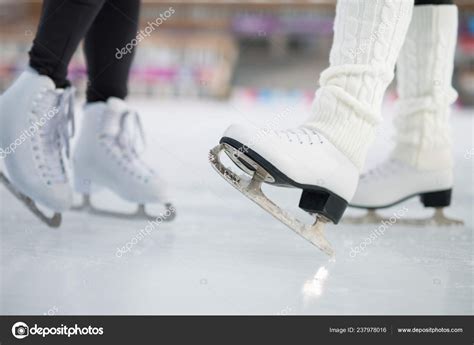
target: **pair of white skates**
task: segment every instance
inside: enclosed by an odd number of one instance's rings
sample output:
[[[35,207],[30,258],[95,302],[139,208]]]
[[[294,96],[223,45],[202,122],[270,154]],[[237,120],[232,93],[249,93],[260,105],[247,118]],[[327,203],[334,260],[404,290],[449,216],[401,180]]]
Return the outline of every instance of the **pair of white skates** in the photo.
[[[456,93],[451,84],[458,25],[458,13],[455,5],[429,5],[413,6],[413,1],[397,0],[381,0],[375,5],[368,1],[351,1],[339,0],[337,4],[333,39],[328,68],[320,75],[320,87],[316,93],[311,117],[304,125],[292,130],[278,131],[263,131],[247,127],[233,126],[228,129],[218,146],[211,151],[210,158],[212,165],[228,182],[292,229],[330,255],[334,252],[322,234],[326,222],[339,223],[347,205],[371,210],[366,217],[347,220],[355,223],[383,221],[373,210],[395,205],[409,198],[419,196],[424,206],[436,209],[434,217],[428,220],[400,219],[396,223],[449,225],[463,223],[443,216],[443,208],[450,205],[453,182],[453,173],[449,126],[450,105],[456,100]],[[400,108],[395,123],[397,136],[395,148],[389,160],[359,179],[359,175],[370,143],[375,135],[376,126],[381,120],[380,112],[384,94],[394,75],[395,65]],[[261,186],[263,182],[281,186],[297,187],[302,191],[299,207],[317,216],[313,226],[305,225],[279,208],[262,193]],[[251,178],[237,175],[222,164],[219,155],[221,151],[225,152],[236,165]]]
[[[53,228],[61,225],[61,212],[71,209],[102,215],[126,218],[157,218],[146,213],[144,204],[163,203],[168,210],[172,207],[163,192],[163,184],[156,173],[143,161],[137,150],[137,140],[144,137],[138,115],[127,107],[126,103],[119,99],[111,98],[106,102],[98,102],[85,106],[83,126],[73,156],[70,152],[70,142],[75,130],[74,117],[73,88],[57,89],[49,77],[38,75],[34,70],[26,70],[0,98],[0,141],[5,168],[8,176],[0,172],[0,181],[42,221]],[[107,211],[94,208],[90,201],[90,192],[103,187],[107,188],[117,194],[123,199],[139,205],[137,212],[133,214],[125,214]],[[79,206],[73,206],[74,189],[83,195],[83,203]],[[37,203],[56,213],[52,217],[48,216],[38,208]],[[170,221],[175,217],[175,211],[163,220]],[[72,157],[72,170],[67,164]],[[70,182],[70,175],[74,175],[74,183]]]
[[[358,169],[320,133],[313,129],[303,126],[292,130],[268,131],[265,137],[255,142],[259,129],[240,126],[231,126],[222,137],[220,144],[210,151],[210,162],[219,174],[237,189],[294,231],[329,255],[334,255],[334,251],[323,233],[325,222],[339,223],[350,200],[352,207],[368,209],[366,217],[348,218],[346,222],[356,224],[381,222],[385,219],[375,213],[375,209],[391,207],[412,197],[419,197],[425,207],[436,208],[432,218],[424,219],[400,219],[399,224],[420,225],[462,225],[464,222],[444,217],[443,208],[450,205],[453,181],[451,169],[429,170],[421,170],[414,168],[395,159],[391,159],[359,178]],[[315,223],[311,225],[306,225],[283,210],[265,196],[261,189],[262,183],[268,183],[276,186],[291,187],[302,189],[299,207],[305,211],[316,216]],[[223,165],[220,159],[220,152],[224,152],[246,175],[239,175]]]

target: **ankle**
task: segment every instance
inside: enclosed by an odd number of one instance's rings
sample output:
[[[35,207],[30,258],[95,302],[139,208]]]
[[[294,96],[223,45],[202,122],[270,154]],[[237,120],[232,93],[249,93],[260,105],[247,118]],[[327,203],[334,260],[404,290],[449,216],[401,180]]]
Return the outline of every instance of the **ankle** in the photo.
[[[449,147],[443,148],[430,149],[418,147],[414,145],[403,144],[397,143],[391,155],[391,157],[419,170],[433,171],[434,170],[453,170],[453,159],[451,150]]]

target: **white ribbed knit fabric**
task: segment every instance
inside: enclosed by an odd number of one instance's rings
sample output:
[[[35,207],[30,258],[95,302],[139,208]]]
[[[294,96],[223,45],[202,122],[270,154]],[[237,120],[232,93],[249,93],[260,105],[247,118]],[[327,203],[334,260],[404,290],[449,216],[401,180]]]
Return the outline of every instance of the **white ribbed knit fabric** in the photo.
[[[304,125],[318,130],[340,150],[361,170],[369,146],[375,135],[375,126],[380,120],[380,110],[384,92],[394,76],[394,67],[408,28],[413,8],[413,0],[378,0],[374,1],[346,0],[339,0],[337,4],[333,43],[330,55],[330,66],[320,75],[320,88],[317,90],[313,104],[312,115]]]
[[[397,64],[397,77],[399,98],[399,112],[395,120],[396,132],[396,147],[392,155],[395,158],[420,169],[445,169],[452,166],[452,159],[450,135],[450,128],[448,122],[450,106],[457,98],[457,92],[451,87],[455,48],[457,38],[458,20],[457,6],[453,5],[415,6],[411,24]]]

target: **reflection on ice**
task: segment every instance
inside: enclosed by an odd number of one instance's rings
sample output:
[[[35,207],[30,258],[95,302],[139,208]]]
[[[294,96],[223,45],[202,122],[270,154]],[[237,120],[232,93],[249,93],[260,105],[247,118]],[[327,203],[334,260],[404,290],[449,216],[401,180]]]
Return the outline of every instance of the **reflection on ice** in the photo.
[[[321,266],[316,273],[312,279],[306,281],[303,286],[303,294],[306,299],[315,299],[322,295],[324,284],[330,272],[323,266]]]

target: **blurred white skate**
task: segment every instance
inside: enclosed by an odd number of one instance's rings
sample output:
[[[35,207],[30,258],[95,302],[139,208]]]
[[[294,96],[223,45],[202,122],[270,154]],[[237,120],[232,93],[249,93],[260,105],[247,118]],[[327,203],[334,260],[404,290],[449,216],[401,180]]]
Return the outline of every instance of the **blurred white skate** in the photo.
[[[347,205],[347,200],[351,197],[355,190],[358,177],[358,171],[352,163],[316,130],[304,127],[282,131],[269,131],[257,141],[251,140],[258,137],[258,129],[233,125],[226,131],[218,146],[212,149],[210,153],[210,162],[217,172],[227,181],[242,193],[291,229],[330,256],[336,254],[324,235],[324,224],[328,222],[338,223]],[[305,224],[283,210],[264,195],[260,186],[265,182],[276,186],[299,188],[303,190],[299,205],[302,209],[311,214],[315,215],[315,222],[312,226]],[[222,164],[219,157],[221,151],[225,152],[234,163],[250,177],[236,174]]]
[[[84,196],[81,205],[72,207],[76,211],[84,211],[97,215],[128,219],[154,219],[159,216],[146,213],[145,204],[164,204],[167,216],[162,219],[169,222],[174,219],[176,215],[175,209],[164,194],[164,184],[155,172],[144,162],[139,153],[137,140],[144,141],[144,135],[141,123],[137,113],[129,109],[126,103],[121,99],[110,97],[107,102],[96,102],[85,106],[83,125],[77,144],[73,160],[75,189]],[[103,187],[109,189],[124,200],[138,204],[138,210],[134,213],[124,213],[95,208],[91,201],[91,193]]]
[[[0,174],[0,180],[12,194],[28,207],[33,214],[50,227],[59,227],[61,223],[61,212],[70,208],[72,201],[72,189],[69,183],[66,166],[69,155],[69,141],[74,133],[73,94],[72,88],[62,89],[56,89],[53,81],[48,77],[40,75],[34,70],[29,69],[22,74],[0,98],[0,142],[5,165],[5,172]],[[49,216],[40,210],[37,204],[53,211],[55,215]]]

